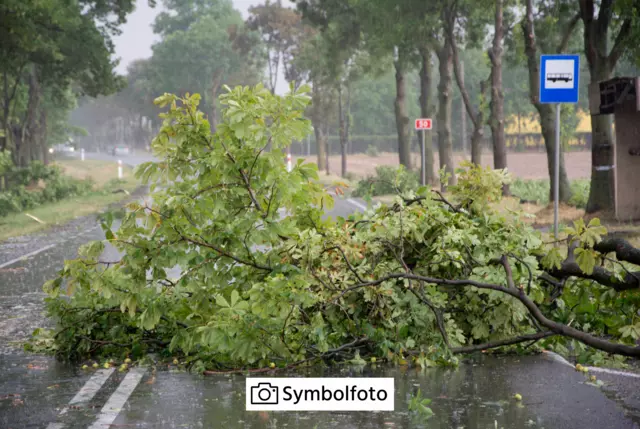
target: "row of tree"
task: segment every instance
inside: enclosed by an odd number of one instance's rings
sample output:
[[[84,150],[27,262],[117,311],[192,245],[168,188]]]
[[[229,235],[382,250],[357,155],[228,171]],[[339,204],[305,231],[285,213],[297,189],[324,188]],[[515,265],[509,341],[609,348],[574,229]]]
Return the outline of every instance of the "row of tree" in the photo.
[[[134,10],[134,0],[35,0],[26,2],[22,0],[3,0],[0,4],[0,76],[2,88],[0,123],[0,151],[9,151],[14,165],[23,166],[34,160],[47,160],[48,148],[52,144],[64,142],[72,131],[67,121],[68,113],[75,107],[76,97],[84,95],[93,97],[103,94],[110,94],[123,87],[124,80],[113,72],[117,63],[112,60],[114,49],[111,38],[119,32],[118,27],[126,21],[126,16]]]
[[[405,0],[401,1],[375,0],[364,2],[353,0],[296,0],[297,8],[309,23],[320,30],[318,36],[308,43],[312,52],[307,63],[314,89],[328,86],[337,89],[339,111],[342,105],[342,96],[363,68],[357,66],[361,60],[371,69],[389,59],[393,64],[396,80],[395,112],[400,163],[411,169],[409,132],[411,124],[406,105],[406,77],[411,68],[419,68],[421,93],[420,98],[421,116],[436,117],[440,166],[453,171],[451,128],[452,115],[451,106],[454,81],[460,92],[473,127],[470,140],[473,163],[480,163],[480,146],[485,126],[489,125],[493,146],[494,168],[506,168],[505,125],[503,72],[505,60],[526,65],[529,101],[538,113],[547,151],[550,176],[554,168],[554,135],[555,127],[552,106],[539,102],[539,56],[543,53],[584,52],[590,83],[610,79],[623,55],[633,59],[636,44],[638,0],[526,0],[524,4],[507,0],[435,0],[431,1]],[[598,167],[611,165],[613,135],[610,116],[592,116],[592,181],[587,212],[612,208],[612,177],[610,171]],[[461,49],[484,48],[490,61],[490,72],[477,83],[481,91],[471,97],[460,65]],[[562,152],[560,158],[560,200],[567,201],[571,196]],[[433,183],[434,175],[431,148],[427,145],[427,176]],[[435,56],[438,70],[437,99],[432,95]],[[322,106],[322,99],[331,91],[314,91],[315,106]],[[322,117],[313,116],[317,133],[323,133]],[[349,122],[341,120],[341,136],[348,135]],[[321,51],[328,60],[318,61],[316,57]],[[323,144],[322,136],[317,134],[319,146]],[[455,176],[451,175],[450,184],[455,182]],[[324,165],[320,154],[318,164]]]
[[[374,82],[394,83],[393,111],[400,163],[411,169],[411,119],[416,114],[435,118],[440,165],[453,173],[452,102],[458,97],[468,116],[462,124],[470,124],[469,140],[472,162],[480,163],[483,135],[490,134],[495,168],[507,168],[505,130],[507,112],[538,113],[547,150],[549,173],[554,170],[554,125],[552,107],[538,102],[539,54],[582,51],[592,83],[609,78],[624,57],[633,59],[635,29],[633,19],[639,0],[526,0],[524,4],[503,0],[401,0],[294,0],[296,9],[270,2],[252,8],[245,22],[230,0],[163,0],[164,11],[158,15],[153,27],[160,38],[150,58],[132,63],[125,83],[113,73],[111,38],[133,8],[130,0],[107,2],[99,0],[41,0],[27,4],[11,0],[0,5],[0,18],[6,23],[1,44],[3,86],[2,149],[11,149],[16,165],[45,157],[56,128],[61,136],[70,130],[64,119],[76,96],[84,96],[81,109],[74,112],[74,123],[82,124],[96,143],[105,144],[118,137],[116,123],[126,122],[134,141],[149,140],[157,112],[150,101],[163,92],[200,92],[213,129],[218,119],[218,99],[224,85],[251,84],[264,80],[270,90],[275,91],[280,73],[295,88],[306,82],[313,86],[313,103],[307,115],[313,120],[319,168],[326,168],[329,130],[337,129],[343,158],[341,172],[346,175],[346,157],[351,129],[360,129],[368,107]],[[611,164],[612,120],[605,116],[593,116],[593,169],[588,211],[611,208],[611,172],[597,167]],[[570,199],[570,189],[561,153],[561,201]],[[431,145],[427,145],[427,177],[433,184],[436,180]],[[416,106],[409,102],[414,85],[419,87]],[[116,92],[126,84],[126,90],[96,100],[92,97]],[[462,59],[476,58],[464,71]],[[586,103],[586,85],[582,85],[583,107]]]

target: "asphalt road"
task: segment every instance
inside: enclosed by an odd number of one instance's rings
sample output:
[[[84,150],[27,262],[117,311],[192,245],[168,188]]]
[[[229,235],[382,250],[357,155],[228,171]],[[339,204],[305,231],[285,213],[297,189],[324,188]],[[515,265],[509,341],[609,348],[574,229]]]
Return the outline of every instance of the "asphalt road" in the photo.
[[[19,238],[0,245],[0,428],[107,428],[111,427],[266,428],[398,428],[425,427],[407,412],[407,396],[419,388],[425,397],[431,398],[435,416],[427,423],[429,428],[640,428],[640,379],[628,374],[592,371],[605,383],[601,388],[591,385],[565,362],[547,355],[532,357],[498,359],[482,357],[465,363],[457,370],[435,369],[419,372],[410,369],[381,367],[361,370],[342,368],[305,374],[298,372],[290,376],[387,376],[395,378],[395,412],[319,413],[286,412],[262,413],[244,411],[244,376],[203,377],[180,372],[174,367],[161,368],[155,373],[142,369],[133,370],[126,374],[104,370],[88,372],[50,358],[26,354],[19,347],[21,341],[28,337],[34,328],[47,323],[42,314],[42,284],[54,275],[64,260],[75,257],[79,246],[88,241],[103,238],[93,218],[87,217],[38,235]],[[364,207],[363,201],[337,199],[332,215],[345,216]],[[132,164],[147,161],[148,157],[137,155],[125,160]],[[516,391],[524,397],[522,404],[515,403],[511,398]],[[92,158],[115,159],[107,154],[86,154]]]

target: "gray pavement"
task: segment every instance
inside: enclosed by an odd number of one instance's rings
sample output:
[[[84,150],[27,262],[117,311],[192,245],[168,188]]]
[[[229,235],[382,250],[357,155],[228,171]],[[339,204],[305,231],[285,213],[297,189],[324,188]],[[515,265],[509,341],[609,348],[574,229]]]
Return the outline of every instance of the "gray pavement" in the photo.
[[[199,376],[177,371],[171,368],[125,374],[113,372],[104,376],[44,357],[27,354],[20,350],[19,343],[29,336],[34,327],[47,325],[42,310],[42,284],[54,275],[64,260],[75,257],[79,246],[102,235],[93,218],[87,217],[55,230],[29,237],[22,237],[0,245],[0,428],[106,428],[110,427],[267,428],[399,428],[422,427],[407,411],[407,398],[420,387],[424,397],[433,399],[431,406],[436,415],[426,425],[435,428],[640,428],[640,379],[618,374],[597,374],[606,384],[600,388],[585,383],[585,377],[566,365],[546,356],[497,358],[482,357],[466,362],[458,370],[430,369],[422,372],[411,369],[381,367],[356,370],[352,368],[317,369],[310,373],[295,372],[290,376],[389,376],[395,378],[396,406],[394,413],[297,413],[291,412],[261,413],[244,411],[244,376]],[[362,200],[336,199],[335,209],[329,215],[345,217],[365,206]],[[150,158],[138,155],[126,161],[134,165]],[[523,395],[523,402],[519,405],[511,399],[515,391]],[[96,156],[115,158],[104,153]]]

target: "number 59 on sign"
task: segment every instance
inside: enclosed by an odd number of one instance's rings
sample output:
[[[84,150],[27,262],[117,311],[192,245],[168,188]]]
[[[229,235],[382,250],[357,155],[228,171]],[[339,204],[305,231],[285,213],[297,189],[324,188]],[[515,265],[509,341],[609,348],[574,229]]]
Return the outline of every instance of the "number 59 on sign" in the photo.
[[[418,130],[428,130],[432,129],[432,120],[428,118],[421,118],[415,120],[415,129]]]

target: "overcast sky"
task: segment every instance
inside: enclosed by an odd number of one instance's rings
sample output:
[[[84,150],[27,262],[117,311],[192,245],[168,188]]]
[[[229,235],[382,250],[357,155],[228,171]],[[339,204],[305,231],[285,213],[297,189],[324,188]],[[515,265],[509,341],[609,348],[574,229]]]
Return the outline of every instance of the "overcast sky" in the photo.
[[[147,0],[136,0],[136,10],[129,16],[126,24],[122,26],[122,34],[114,39],[116,54],[120,61],[117,71],[122,74],[126,73],[127,67],[133,60],[150,57],[152,53],[151,49],[151,45],[160,39],[153,32],[151,26],[157,14],[163,10],[159,0],[155,8],[149,8]],[[240,11],[246,20],[248,13],[248,8],[254,5],[265,3],[263,0],[232,0],[235,8]],[[279,75],[276,93],[282,93],[288,90],[288,88],[282,74]]]

